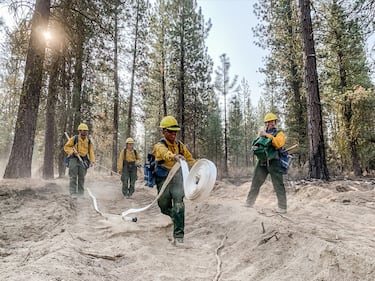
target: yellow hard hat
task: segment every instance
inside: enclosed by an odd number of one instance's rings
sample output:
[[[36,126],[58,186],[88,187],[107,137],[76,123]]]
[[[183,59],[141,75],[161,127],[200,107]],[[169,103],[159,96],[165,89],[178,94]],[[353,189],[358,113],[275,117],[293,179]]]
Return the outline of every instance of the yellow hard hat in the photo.
[[[126,144],[131,143],[135,143],[135,142],[133,138],[130,137],[126,139]]]
[[[89,130],[87,125],[85,123],[81,123],[78,127],[78,130],[81,131],[88,131]]]
[[[277,120],[278,119],[276,115],[273,113],[267,113],[264,118],[264,122],[268,122],[273,120]]]
[[[176,119],[172,116],[167,116],[163,118],[160,123],[160,128],[166,129],[174,131],[179,131],[180,129],[180,128]]]

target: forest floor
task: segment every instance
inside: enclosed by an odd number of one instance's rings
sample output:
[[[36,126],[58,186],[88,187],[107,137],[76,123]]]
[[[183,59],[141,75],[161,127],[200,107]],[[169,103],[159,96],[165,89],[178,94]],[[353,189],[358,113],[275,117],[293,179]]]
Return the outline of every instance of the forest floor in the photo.
[[[0,280],[9,281],[79,280],[166,281],[178,280],[191,281],[207,280],[258,281],[262,280],[371,281],[375,280],[375,180],[367,178],[330,181],[286,181],[288,201],[288,214],[280,215],[273,212],[276,205],[276,197],[269,182],[264,183],[254,209],[243,206],[250,186],[250,179],[236,186],[228,180],[218,181],[208,199],[203,202],[185,200],[186,212],[185,241],[181,246],[172,245],[172,226],[170,218],[161,214],[157,205],[137,214],[138,222],[123,221],[119,214],[131,208],[143,207],[151,203],[156,195],[156,189],[145,187],[142,180],[137,181],[136,191],[131,199],[124,198],[120,190],[121,182],[117,176],[98,175],[91,171],[87,175],[86,187],[96,195],[99,210],[112,216],[104,217],[95,212],[92,201],[86,191],[83,198],[71,198],[68,193],[68,178],[48,181],[38,179],[0,180]]]

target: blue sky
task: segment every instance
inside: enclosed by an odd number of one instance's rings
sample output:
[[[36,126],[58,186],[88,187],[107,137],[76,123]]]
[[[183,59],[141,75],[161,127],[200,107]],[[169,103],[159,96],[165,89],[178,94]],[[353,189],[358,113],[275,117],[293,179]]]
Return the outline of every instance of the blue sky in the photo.
[[[253,12],[253,6],[258,0],[197,0],[197,4],[202,8],[202,12],[206,22],[210,17],[212,22],[212,27],[209,33],[209,36],[206,42],[210,55],[214,61],[214,71],[220,63],[220,55],[226,53],[230,60],[231,66],[229,74],[232,79],[235,75],[239,75],[239,81],[245,78],[250,85],[252,102],[255,107],[263,90],[259,84],[264,81],[264,75],[259,72],[259,68],[263,67],[263,59],[268,53],[254,44],[257,39],[253,37],[252,28],[256,26],[258,21]],[[371,77],[375,82],[375,54],[375,34],[368,41],[368,51],[370,55],[369,62],[373,72]]]
[[[240,82],[244,77],[248,81],[251,91],[251,98],[254,106],[259,99],[261,91],[259,84],[263,82],[265,76],[259,73],[259,68],[263,66],[263,58],[267,53],[253,43],[257,40],[253,36],[252,28],[257,25],[257,19],[253,12],[253,6],[256,0],[196,0],[201,9],[206,21],[211,17],[212,25],[206,44],[210,55],[214,61],[214,70],[220,63],[220,55],[226,53],[230,60],[231,66],[229,74],[232,79],[237,74]]]
[[[213,24],[206,42],[208,47],[209,53],[215,64],[214,71],[220,63],[220,55],[226,53],[229,58],[231,65],[229,74],[232,79],[237,75],[239,83],[244,77],[250,85],[252,103],[255,105],[259,98],[261,91],[259,84],[263,81],[264,76],[257,71],[262,65],[262,58],[266,55],[265,51],[255,45],[253,36],[252,28],[256,26],[257,20],[253,12],[253,6],[256,0],[197,0],[198,6],[201,6],[206,22],[210,17]],[[7,7],[0,4],[2,15],[4,10],[6,11]],[[4,12],[5,16],[9,12]]]

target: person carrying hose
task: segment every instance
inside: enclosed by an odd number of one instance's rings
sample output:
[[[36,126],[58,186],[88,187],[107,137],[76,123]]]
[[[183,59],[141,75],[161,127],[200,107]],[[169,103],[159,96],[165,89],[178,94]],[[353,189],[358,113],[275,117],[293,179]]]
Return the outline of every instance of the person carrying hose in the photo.
[[[168,175],[169,171],[177,161],[184,160],[189,164],[190,168],[196,161],[186,146],[177,139],[177,133],[180,129],[177,120],[172,116],[166,116],[161,121],[159,126],[162,130],[163,138],[153,146],[153,154],[155,157],[156,164],[155,177],[155,182],[159,193]],[[173,239],[174,244],[183,243],[184,234],[185,218],[184,193],[182,171],[179,169],[167,186],[165,190],[158,200],[158,205],[162,213],[171,217],[173,224]]]
[[[88,135],[89,128],[85,123],[81,123],[78,127],[79,134],[69,138],[64,146],[64,150],[68,155],[68,163],[70,183],[69,185],[70,195],[84,195],[84,183],[87,169],[93,165],[95,161],[94,147]]]

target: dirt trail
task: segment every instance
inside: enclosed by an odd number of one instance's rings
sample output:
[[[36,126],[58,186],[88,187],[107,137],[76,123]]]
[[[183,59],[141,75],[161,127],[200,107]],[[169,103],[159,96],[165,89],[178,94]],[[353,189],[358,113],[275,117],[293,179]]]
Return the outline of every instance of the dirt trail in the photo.
[[[185,201],[186,211],[185,244],[179,248],[171,244],[171,219],[161,214],[157,206],[136,214],[138,222],[124,222],[118,214],[130,208],[144,207],[153,201],[156,195],[156,189],[144,187],[142,181],[137,182],[136,192],[131,199],[126,199],[121,195],[119,178],[102,176],[87,181],[86,186],[96,195],[100,211],[112,215],[106,218],[95,212],[91,199],[86,192],[83,198],[73,199],[68,195],[67,180],[44,181],[40,180],[0,180],[0,223],[2,227],[0,235],[0,280],[66,280],[164,280],[204,281],[209,280],[297,280],[326,280],[332,281],[375,280],[375,198],[374,181],[359,181],[308,182],[288,183],[288,215],[276,215],[272,210],[276,205],[276,197],[269,182],[263,186],[254,210],[243,206],[250,183],[235,186],[227,182],[218,182],[210,196],[205,202]]]

